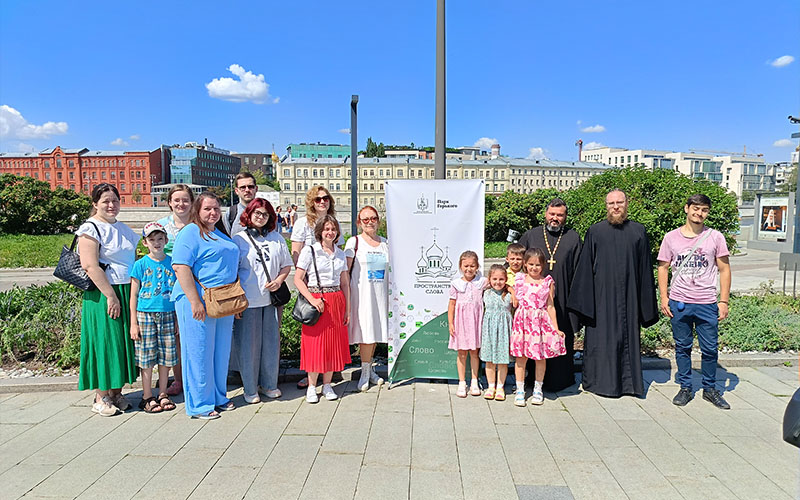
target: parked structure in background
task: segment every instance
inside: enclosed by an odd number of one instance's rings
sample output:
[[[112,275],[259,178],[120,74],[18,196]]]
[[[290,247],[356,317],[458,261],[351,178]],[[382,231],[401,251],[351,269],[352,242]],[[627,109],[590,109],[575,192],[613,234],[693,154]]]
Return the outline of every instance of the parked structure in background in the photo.
[[[241,159],[232,155],[230,151],[216,147],[206,141],[202,144],[187,141],[184,146],[174,145],[170,148],[171,156],[170,169],[170,183],[196,184],[203,186],[230,186],[231,178],[241,171]]]
[[[122,207],[153,206],[152,187],[165,181],[167,172],[164,162],[169,160],[169,150],[163,147],[152,151],[116,151],[102,150],[92,151],[86,148],[67,149],[57,146],[35,153],[0,153],[0,172],[30,177],[49,183],[52,188],[60,187],[89,194],[96,185],[107,182],[115,185],[119,189]]]
[[[326,144],[318,142],[316,143],[293,143],[288,145],[286,149],[286,157],[289,159],[322,159],[327,158],[340,159],[344,159],[348,157],[350,153],[350,146],[338,144]]]
[[[597,149],[583,150],[580,157],[584,161],[595,161],[614,167],[643,166],[648,169],[661,168],[670,168],[691,177],[706,179],[725,187],[736,195],[740,203],[752,201],[756,192],[770,192],[776,189],[776,165],[767,164],[760,155],[734,154],[719,155],[712,152],[697,151],[693,152],[676,152],[655,150],[602,147]]]
[[[275,180],[274,164],[278,162],[277,154],[271,153],[242,153],[234,152],[231,154],[235,157],[240,158],[241,162],[241,169],[253,172],[257,170],[261,172],[267,180]]]
[[[565,189],[577,186],[592,176],[611,168],[601,163],[519,159],[499,157],[495,159],[477,160],[448,159],[446,166],[446,179],[485,179],[487,194],[499,195],[508,190],[524,193],[530,193],[539,188],[550,187]],[[345,212],[350,206],[350,165],[342,160],[322,158],[313,160],[292,158],[285,160],[278,165],[277,178],[281,187],[280,200],[283,205],[296,204],[300,207],[304,207],[305,193],[311,186],[322,185],[328,189],[335,199],[337,212]],[[434,179],[434,160],[426,159],[360,158],[358,166],[358,206],[369,204],[381,210],[385,210],[384,181],[391,179]]]

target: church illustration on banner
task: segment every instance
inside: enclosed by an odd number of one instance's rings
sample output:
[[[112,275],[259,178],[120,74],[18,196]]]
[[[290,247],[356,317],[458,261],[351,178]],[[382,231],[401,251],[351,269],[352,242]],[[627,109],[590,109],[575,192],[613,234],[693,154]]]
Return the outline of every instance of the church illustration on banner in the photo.
[[[417,263],[417,270],[415,273],[418,278],[451,278],[455,273],[452,262],[449,257],[449,247],[446,246],[444,250],[436,244],[436,232],[439,228],[432,228],[433,234],[433,244],[426,250],[424,246],[420,246],[420,257]]]

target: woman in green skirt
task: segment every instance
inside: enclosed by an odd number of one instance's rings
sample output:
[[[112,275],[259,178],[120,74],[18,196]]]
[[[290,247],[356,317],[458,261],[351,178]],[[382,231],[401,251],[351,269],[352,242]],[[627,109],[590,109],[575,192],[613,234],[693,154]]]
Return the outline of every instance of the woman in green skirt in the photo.
[[[120,196],[116,187],[106,182],[96,186],[92,192],[92,216],[77,231],[81,265],[97,288],[84,292],[81,325],[81,346],[79,390],[95,389],[96,393],[92,411],[102,416],[111,416],[129,408],[130,404],[120,392],[124,383],[132,383],[138,378],[134,355],[134,346],[129,334],[130,316],[130,270],[134,263],[136,247],[140,238],[131,228],[116,219],[120,209]]]

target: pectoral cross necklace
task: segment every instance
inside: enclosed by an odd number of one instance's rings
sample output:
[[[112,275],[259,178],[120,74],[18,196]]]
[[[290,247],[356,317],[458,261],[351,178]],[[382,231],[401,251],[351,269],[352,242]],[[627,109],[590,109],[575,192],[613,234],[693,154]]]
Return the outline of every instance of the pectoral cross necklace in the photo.
[[[551,252],[549,241],[547,236],[546,225],[543,225],[543,235],[547,250],[550,255],[550,259],[546,261],[549,265],[549,270],[553,271],[553,267],[556,262],[554,256],[557,250],[564,232],[562,227],[555,245]]]

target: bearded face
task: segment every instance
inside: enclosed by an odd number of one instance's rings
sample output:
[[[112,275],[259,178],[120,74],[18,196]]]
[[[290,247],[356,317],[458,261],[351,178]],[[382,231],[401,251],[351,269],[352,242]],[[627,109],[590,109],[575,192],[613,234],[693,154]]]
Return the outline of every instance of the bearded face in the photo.
[[[561,206],[557,207],[548,207],[545,214],[546,226],[548,231],[555,233],[560,232],[565,223],[567,212],[566,206]]]
[[[626,196],[622,191],[612,191],[606,196],[607,219],[612,225],[621,225],[627,218],[628,213],[627,212],[628,204]]]

